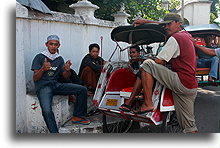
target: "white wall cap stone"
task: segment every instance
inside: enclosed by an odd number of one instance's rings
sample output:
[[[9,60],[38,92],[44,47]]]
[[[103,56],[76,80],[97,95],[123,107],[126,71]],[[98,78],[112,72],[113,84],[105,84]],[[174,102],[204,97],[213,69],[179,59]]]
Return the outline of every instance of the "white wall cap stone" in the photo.
[[[125,12],[117,11],[119,12],[113,14],[111,15],[115,17],[120,16],[129,17],[130,15]]]
[[[93,19],[95,19],[94,14],[95,10],[99,9],[99,7],[86,0],[82,0],[84,1],[79,1],[76,3],[69,6],[69,7],[74,9],[75,11],[75,15],[83,16],[87,16]]]
[[[123,4],[120,9],[121,10],[116,13],[111,15],[114,17],[114,21],[122,24],[123,25],[128,25],[127,19],[130,15],[125,12],[125,8],[124,4]]]
[[[75,9],[73,8],[78,8],[76,7],[81,8],[94,8],[95,10],[100,8],[98,6],[93,4],[90,2],[86,0],[82,0],[84,1],[78,1],[77,3],[73,4],[72,4],[68,7]]]

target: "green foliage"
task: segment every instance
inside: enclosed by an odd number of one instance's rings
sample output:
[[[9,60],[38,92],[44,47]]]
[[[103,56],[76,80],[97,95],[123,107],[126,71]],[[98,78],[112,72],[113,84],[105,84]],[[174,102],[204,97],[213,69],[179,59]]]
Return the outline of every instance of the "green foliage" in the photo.
[[[172,10],[180,6],[180,0],[169,0],[170,4],[170,8],[168,9]]]
[[[92,3],[100,7],[100,9],[96,10],[95,13],[95,17],[101,19],[113,21],[114,19],[112,15],[113,14],[120,10],[121,6],[124,4],[126,12],[131,15],[128,19],[129,23],[132,23],[135,18],[140,17],[141,17],[152,20],[158,20],[163,17],[163,15],[168,12],[161,8],[161,6],[162,0],[88,0]],[[55,11],[69,13],[74,13],[74,9],[69,8],[69,5],[77,2],[79,0],[42,0],[49,8],[50,10]]]
[[[100,7],[99,9],[95,11],[95,17],[100,19],[109,20],[113,21],[114,18],[111,15],[115,13],[120,10],[122,3],[124,3],[128,0],[119,0],[121,1],[115,0],[90,0],[90,2]]]
[[[214,13],[210,13],[210,24],[213,24],[215,19],[217,18]]]
[[[55,11],[67,13],[74,13],[74,10],[70,8],[69,9],[69,5],[77,2],[79,0],[42,0],[43,3],[47,5],[47,6],[50,10]]]
[[[213,16],[214,14],[217,19],[218,16],[219,11],[220,13],[220,6],[219,8],[220,3],[219,5],[220,1],[218,0],[211,0],[213,1],[211,7],[211,12]],[[212,17],[211,15],[210,18]]]
[[[121,1],[115,0],[91,0],[89,1],[96,5],[97,5],[101,8],[95,12],[95,16],[98,18],[106,20],[114,20],[114,19],[111,15],[115,13],[120,10],[121,6],[124,4],[126,12],[131,15],[128,19],[129,23],[132,23],[135,18],[140,17],[141,17],[152,20],[158,20],[164,15],[165,11],[160,6],[162,1],[160,0],[119,0]]]

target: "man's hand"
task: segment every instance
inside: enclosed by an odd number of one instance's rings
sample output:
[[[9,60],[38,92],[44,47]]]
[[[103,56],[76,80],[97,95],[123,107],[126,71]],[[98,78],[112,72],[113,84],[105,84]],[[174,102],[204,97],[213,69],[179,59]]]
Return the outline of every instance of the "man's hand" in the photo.
[[[49,62],[47,62],[47,58],[44,59],[43,67],[42,65],[41,69],[37,70],[36,68],[34,71],[33,80],[36,81],[40,80],[45,70],[46,71],[47,71],[51,69],[51,63]]]
[[[62,74],[64,78],[64,79],[68,80],[69,79],[71,74],[70,69],[70,67],[72,64],[69,59],[64,65],[64,72]]]
[[[165,65],[166,62],[163,60],[156,58],[155,61],[155,63],[163,65]]]
[[[42,68],[43,72],[44,71],[50,70],[51,66],[50,62],[47,62],[47,58],[45,58],[44,61]]]
[[[64,67],[65,72],[66,71],[70,71],[70,67],[72,64],[69,59],[65,64]]]

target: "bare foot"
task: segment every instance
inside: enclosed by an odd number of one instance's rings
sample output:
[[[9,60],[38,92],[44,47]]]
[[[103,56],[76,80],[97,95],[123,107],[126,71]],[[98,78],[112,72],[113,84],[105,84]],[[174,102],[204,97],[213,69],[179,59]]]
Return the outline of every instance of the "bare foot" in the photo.
[[[210,75],[208,78],[208,81],[214,82],[214,80]]]
[[[135,110],[135,113],[140,114],[148,113],[149,112],[153,111],[154,107],[153,106],[151,107],[152,106],[147,106],[143,104],[136,112]]]

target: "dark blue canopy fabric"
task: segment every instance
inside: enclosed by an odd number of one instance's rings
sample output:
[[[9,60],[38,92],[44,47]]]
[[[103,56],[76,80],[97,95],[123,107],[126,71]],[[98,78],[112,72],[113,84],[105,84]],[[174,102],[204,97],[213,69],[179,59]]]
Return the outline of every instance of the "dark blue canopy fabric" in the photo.
[[[43,13],[51,13],[50,9],[40,0],[15,0],[18,2],[22,5],[23,5],[32,9],[38,10],[39,11]]]
[[[203,24],[205,25],[201,25],[189,26],[185,27],[185,30],[192,34],[194,36],[198,36],[213,35],[220,36],[220,27],[216,24]]]

